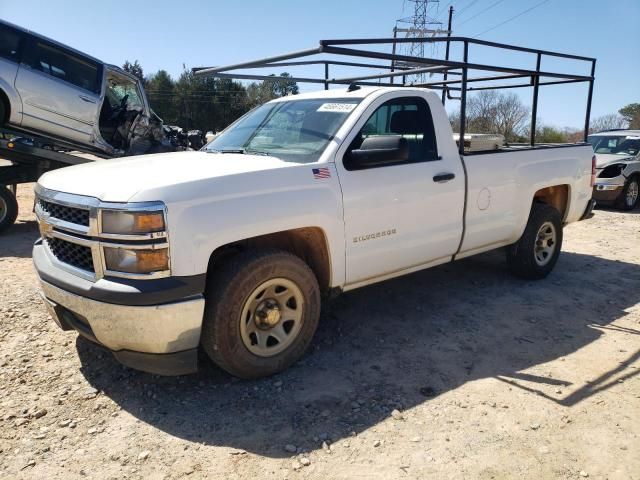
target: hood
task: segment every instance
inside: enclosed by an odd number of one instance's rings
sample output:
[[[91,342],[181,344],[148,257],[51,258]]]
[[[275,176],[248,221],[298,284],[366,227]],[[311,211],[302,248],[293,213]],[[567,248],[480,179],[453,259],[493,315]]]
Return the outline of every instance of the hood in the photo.
[[[95,197],[103,201],[118,202],[126,202],[140,191],[177,185],[205,179],[292,166],[297,164],[283,161],[275,157],[243,154],[220,154],[197,151],[190,151],[101,160],[91,163],[69,167],[49,172],[40,177],[38,182],[43,188],[74,194]]]
[[[629,162],[634,160],[633,156],[618,154],[596,154],[596,168],[603,168],[610,164],[621,163]]]

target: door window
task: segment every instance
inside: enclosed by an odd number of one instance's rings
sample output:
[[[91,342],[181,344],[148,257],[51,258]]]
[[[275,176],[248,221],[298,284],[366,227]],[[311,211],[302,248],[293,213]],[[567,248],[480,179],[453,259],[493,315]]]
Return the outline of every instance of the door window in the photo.
[[[128,80],[121,80],[113,78],[109,80],[108,87],[106,93],[106,97],[112,108],[124,107],[128,110],[134,110],[141,111],[144,109],[144,105],[138,93],[138,90],[136,84]]]
[[[17,31],[4,25],[0,25],[0,57],[17,62],[18,62],[19,48],[21,37],[20,33]]]
[[[431,113],[427,103],[422,97],[404,97],[390,100],[381,105],[369,118],[357,135],[350,146],[349,151],[359,148],[366,138],[380,136],[401,136],[407,140],[409,147],[409,158],[401,163],[413,163],[438,159],[436,139]]]
[[[100,80],[101,70],[99,64],[94,61],[71,52],[67,50],[36,39],[34,39],[24,58],[23,62],[32,68],[43,72],[89,91],[96,93],[100,93]]]

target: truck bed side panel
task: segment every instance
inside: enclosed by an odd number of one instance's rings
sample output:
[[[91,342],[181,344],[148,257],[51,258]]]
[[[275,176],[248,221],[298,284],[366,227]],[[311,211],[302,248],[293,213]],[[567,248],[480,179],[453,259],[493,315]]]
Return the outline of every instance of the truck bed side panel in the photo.
[[[591,196],[590,180],[592,152],[590,146],[568,146],[464,156],[468,177],[468,187],[465,236],[459,257],[465,256],[502,245],[511,244],[520,238],[527,222],[535,192],[546,187],[563,185],[567,185],[569,189],[568,205],[563,219],[567,223],[578,220],[584,211]]]

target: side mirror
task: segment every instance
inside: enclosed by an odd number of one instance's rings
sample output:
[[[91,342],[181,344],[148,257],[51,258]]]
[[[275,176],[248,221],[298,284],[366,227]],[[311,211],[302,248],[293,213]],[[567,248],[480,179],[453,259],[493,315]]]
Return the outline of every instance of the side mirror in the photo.
[[[407,140],[401,136],[391,135],[379,136],[369,137],[365,139],[359,149],[352,150],[349,155],[347,164],[348,168],[361,169],[379,166],[390,165],[407,161],[409,157],[409,146]]]

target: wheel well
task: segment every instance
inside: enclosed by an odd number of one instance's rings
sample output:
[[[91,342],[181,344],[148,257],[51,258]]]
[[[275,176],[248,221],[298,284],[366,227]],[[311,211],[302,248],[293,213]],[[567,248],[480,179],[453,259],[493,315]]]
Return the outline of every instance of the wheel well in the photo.
[[[4,118],[0,118],[0,122],[5,123],[9,121],[10,115],[10,103],[8,97],[5,92],[1,89],[0,90],[0,100],[4,105],[5,109],[5,113]]]
[[[275,248],[289,252],[301,258],[312,269],[315,274],[322,292],[327,293],[330,287],[331,277],[329,251],[324,231],[317,227],[305,227],[258,236],[231,243],[217,248],[212,254],[209,261],[208,272],[216,268],[231,257],[246,249]]]
[[[566,210],[568,203],[569,193],[569,189],[568,185],[558,185],[544,188],[537,191],[534,195],[534,202],[538,202],[547,204],[557,209],[560,213],[562,218],[565,219]]]

